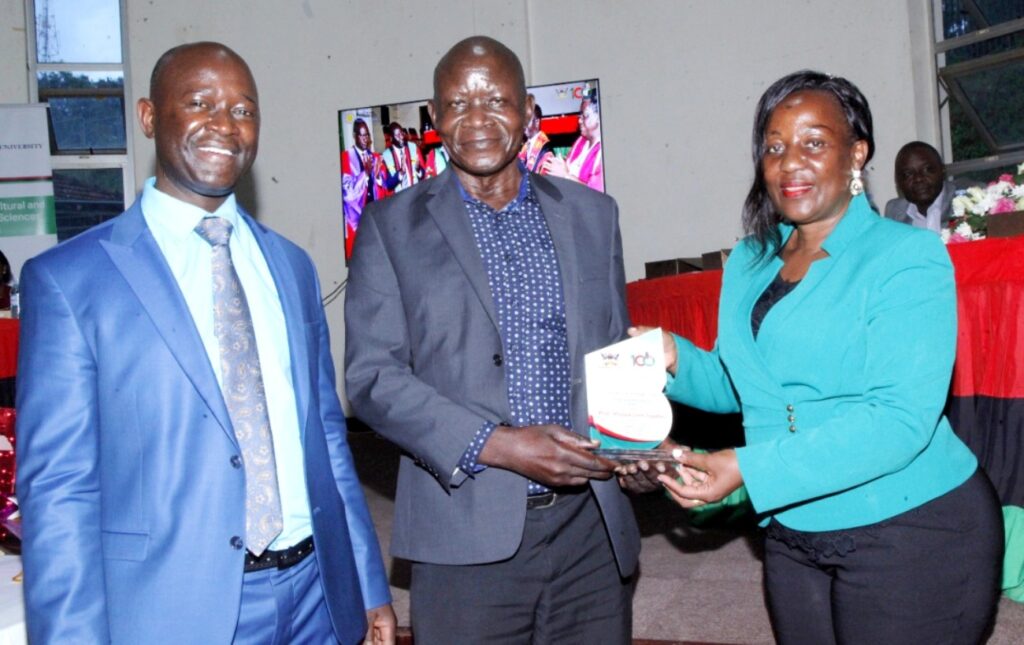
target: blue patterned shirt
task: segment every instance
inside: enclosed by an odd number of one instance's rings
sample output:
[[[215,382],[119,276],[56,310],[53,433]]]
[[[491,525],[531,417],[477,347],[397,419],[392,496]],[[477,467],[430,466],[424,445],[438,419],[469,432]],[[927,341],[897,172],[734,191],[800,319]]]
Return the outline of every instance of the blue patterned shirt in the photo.
[[[507,383],[511,418],[507,421],[514,427],[548,424],[555,424],[568,428],[570,424],[570,386],[571,376],[564,297],[558,260],[545,218],[524,171],[518,196],[501,210],[496,210],[470,196],[460,187],[487,276],[497,316],[504,352],[503,362]],[[497,425],[487,422],[477,433],[460,461],[459,467],[470,476],[484,469],[476,462],[481,449]],[[546,487],[530,480],[527,494],[536,494],[548,491]]]

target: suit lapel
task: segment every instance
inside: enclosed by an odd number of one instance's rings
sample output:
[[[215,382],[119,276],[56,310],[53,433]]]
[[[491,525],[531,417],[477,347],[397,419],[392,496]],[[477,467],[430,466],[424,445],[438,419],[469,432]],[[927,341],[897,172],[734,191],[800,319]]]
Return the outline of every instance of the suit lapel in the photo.
[[[487,280],[487,274],[476,243],[465,205],[460,194],[454,172],[449,171],[435,181],[422,199],[426,200],[425,207],[448,244],[454,258],[458,262],[491,321],[497,330],[498,322],[493,303],[493,299]]]
[[[310,350],[305,332],[305,326],[300,295],[301,290],[310,287],[295,275],[295,271],[275,238],[264,228],[240,208],[241,214],[246,220],[262,252],[276,287],[286,323],[292,377],[297,409],[300,432],[304,434],[310,397],[311,370],[318,366],[310,362]]]
[[[764,264],[757,265],[747,279],[739,284],[743,289],[742,293],[732,306],[734,314],[720,314],[720,337],[722,334],[721,325],[730,325],[732,335],[744,350],[740,352],[730,352],[729,360],[737,366],[729,367],[752,375],[760,373],[760,378],[753,376],[748,380],[770,397],[782,397],[781,390],[753,334],[751,323],[752,312],[757,301],[781,268],[783,263],[778,257],[773,257]],[[730,262],[750,262],[750,257],[730,257]],[[770,311],[761,326],[763,330],[773,314],[778,315],[777,311]],[[789,236],[784,233],[783,242]],[[753,393],[748,391],[747,396],[751,397]],[[723,300],[723,313],[726,305]],[[723,345],[728,349],[728,342]]]
[[[823,243],[823,248],[828,255],[811,263],[806,274],[792,292],[777,302],[767,313],[762,321],[758,338],[754,338],[751,326],[751,317],[755,304],[783,266],[782,260],[776,256],[756,269],[747,281],[747,286],[739,305],[738,315],[731,317],[734,328],[733,332],[747,348],[751,361],[743,368],[749,371],[758,371],[769,377],[764,381],[766,391],[783,397],[781,386],[765,358],[765,351],[771,347],[764,344],[777,342],[773,329],[786,324],[790,316],[801,311],[801,305],[819,286],[839,264],[844,253],[852,241],[860,237],[877,217],[870,209],[865,197],[861,195],[853,200],[846,213]],[[793,229],[787,225],[781,225],[782,245],[786,243]]]
[[[578,349],[579,335],[579,281],[577,255],[577,249],[574,232],[574,220],[575,210],[563,200],[561,192],[550,182],[535,174],[529,174],[530,181],[547,223],[554,247],[561,277],[566,319],[567,339],[571,357],[575,357]]]
[[[853,241],[861,237],[878,218],[871,208],[865,196],[861,194],[852,200],[846,212],[823,242],[822,247],[828,256],[811,262],[806,274],[792,293],[778,302],[764,319],[768,326],[762,325],[762,329],[768,329],[772,326],[784,323],[789,315],[800,310],[801,303],[825,281],[833,270],[840,265],[842,256]]]
[[[110,241],[102,240],[101,244],[146,311],[170,351],[231,441],[236,442],[234,433],[221,391],[201,339],[177,283],[145,222],[138,200],[113,227]]]

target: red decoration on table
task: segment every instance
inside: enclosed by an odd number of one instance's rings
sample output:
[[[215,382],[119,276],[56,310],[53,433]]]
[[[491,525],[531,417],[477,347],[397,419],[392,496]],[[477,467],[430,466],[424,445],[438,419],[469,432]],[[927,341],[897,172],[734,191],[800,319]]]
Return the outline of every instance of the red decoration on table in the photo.
[[[0,408],[0,435],[6,438],[10,443],[12,450],[0,450],[0,500],[14,494],[15,474],[15,453],[13,449],[15,442],[15,410],[11,408]]]
[[[9,532],[1,523],[17,511],[17,506],[11,498],[14,496],[16,473],[15,472],[15,450],[0,450],[0,543],[9,540]],[[11,408],[0,408],[0,435],[10,442],[11,447],[15,447],[15,410]]]

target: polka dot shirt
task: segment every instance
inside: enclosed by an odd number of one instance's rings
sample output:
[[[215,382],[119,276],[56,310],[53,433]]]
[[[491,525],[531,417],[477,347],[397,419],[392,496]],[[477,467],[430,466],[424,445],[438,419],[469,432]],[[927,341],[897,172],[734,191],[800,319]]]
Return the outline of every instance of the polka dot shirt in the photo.
[[[545,424],[570,425],[570,369],[564,297],[558,261],[546,221],[525,172],[518,196],[509,204],[499,211],[463,193],[474,236],[483,261],[498,320],[503,347],[503,364],[508,385],[508,397],[512,418],[507,422],[514,427]],[[462,470],[471,475],[484,469],[475,462],[484,444],[497,425],[487,422],[477,433],[458,465]],[[545,493],[547,488],[533,481],[528,483],[528,494]]]

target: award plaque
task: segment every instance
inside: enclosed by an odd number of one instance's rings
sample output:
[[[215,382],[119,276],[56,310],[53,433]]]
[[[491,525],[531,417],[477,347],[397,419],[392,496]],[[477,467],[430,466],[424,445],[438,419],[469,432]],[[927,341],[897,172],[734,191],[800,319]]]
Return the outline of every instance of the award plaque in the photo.
[[[658,328],[587,354],[585,358],[586,387],[591,438],[601,442],[595,453],[613,460],[634,461],[641,459],[658,460],[672,460],[671,451],[653,450],[668,436],[672,422],[671,406],[663,393],[666,378],[662,331]]]

